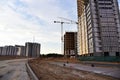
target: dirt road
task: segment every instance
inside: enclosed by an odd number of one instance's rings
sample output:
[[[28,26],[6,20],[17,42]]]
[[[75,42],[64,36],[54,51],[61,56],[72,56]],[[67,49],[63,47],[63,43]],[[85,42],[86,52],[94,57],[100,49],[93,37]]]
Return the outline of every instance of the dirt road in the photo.
[[[0,80],[30,80],[28,75],[26,71],[26,68],[25,63],[27,62],[26,59],[16,59],[12,60],[0,61]]]

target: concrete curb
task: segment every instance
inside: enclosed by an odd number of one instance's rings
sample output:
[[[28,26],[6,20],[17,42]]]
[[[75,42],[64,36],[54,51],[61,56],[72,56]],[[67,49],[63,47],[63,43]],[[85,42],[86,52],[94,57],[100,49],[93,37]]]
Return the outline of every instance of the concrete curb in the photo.
[[[26,66],[28,73],[31,79],[32,80],[39,80],[37,76],[35,74],[30,67],[28,63],[27,62]]]

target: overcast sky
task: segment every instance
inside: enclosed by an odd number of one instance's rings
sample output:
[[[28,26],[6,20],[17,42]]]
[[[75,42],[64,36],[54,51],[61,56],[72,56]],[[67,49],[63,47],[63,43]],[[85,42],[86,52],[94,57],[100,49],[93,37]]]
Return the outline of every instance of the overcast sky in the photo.
[[[27,42],[32,42],[34,41],[38,43],[41,43],[41,52],[42,54],[51,53],[59,53],[61,52],[60,47],[61,49],[61,42],[60,24],[53,24],[54,20],[61,20],[57,17],[63,17],[77,21],[77,8],[76,1],[78,0],[0,0],[0,46],[11,45],[16,45],[14,44],[20,45],[24,45],[26,41]],[[64,24],[64,31],[77,31],[76,25],[75,24],[71,25]],[[120,0],[118,0],[119,2],[120,5]]]
[[[61,43],[60,44],[61,39],[60,30],[60,24],[53,24],[54,20],[60,20],[60,19],[56,17],[63,17],[68,18],[73,20],[77,20],[77,11],[76,0],[0,0],[0,46],[11,45],[16,45],[14,44],[20,45],[24,45],[26,41],[27,42],[33,42],[35,39],[35,42],[40,43],[41,43],[41,52],[42,54],[51,53],[60,53]],[[77,25],[64,25],[64,31],[77,31],[76,26]]]

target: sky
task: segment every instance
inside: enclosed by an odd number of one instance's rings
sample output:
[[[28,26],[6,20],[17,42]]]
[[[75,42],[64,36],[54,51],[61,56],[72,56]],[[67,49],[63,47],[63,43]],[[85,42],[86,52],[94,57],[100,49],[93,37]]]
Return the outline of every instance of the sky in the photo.
[[[77,21],[77,5],[76,0],[0,0],[0,46],[11,45],[25,45],[25,42],[36,42],[41,44],[41,54],[54,53],[61,53],[61,37],[60,24],[55,24],[54,21],[60,21],[62,20],[57,17],[62,17]],[[76,24],[64,24],[64,32],[67,31],[77,31],[77,29]]]
[[[62,20],[57,17],[62,17],[67,18],[72,20],[77,21],[77,5],[76,1],[78,0],[0,0],[0,46],[11,45],[25,45],[25,42],[36,42],[41,44],[41,54],[54,53],[61,53],[61,37],[60,24],[55,24],[54,21],[60,21]],[[76,24],[64,24],[64,32],[67,31],[77,31],[77,27]],[[120,0],[118,0],[119,2],[120,5]]]

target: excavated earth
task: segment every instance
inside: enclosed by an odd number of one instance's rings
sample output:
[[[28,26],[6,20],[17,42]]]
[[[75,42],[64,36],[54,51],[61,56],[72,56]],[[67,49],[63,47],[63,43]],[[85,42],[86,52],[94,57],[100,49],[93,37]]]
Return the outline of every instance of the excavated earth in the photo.
[[[64,66],[60,66],[53,64],[50,63],[58,61],[63,62],[67,61],[64,59],[63,60],[59,59],[32,59],[34,60],[30,60],[29,63],[30,66],[39,79],[40,80],[119,80],[109,76],[105,76],[103,75],[92,73],[93,72],[88,72],[74,69],[72,68],[68,68],[63,65]],[[79,63],[79,61],[75,60],[66,60],[73,63]]]

